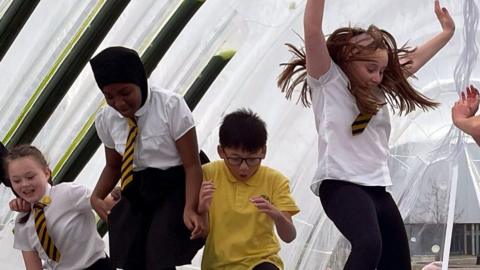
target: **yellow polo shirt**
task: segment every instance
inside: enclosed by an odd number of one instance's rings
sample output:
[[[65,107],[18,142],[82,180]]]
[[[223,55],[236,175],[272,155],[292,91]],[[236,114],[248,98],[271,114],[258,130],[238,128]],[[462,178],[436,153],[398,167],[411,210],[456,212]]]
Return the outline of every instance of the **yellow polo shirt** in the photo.
[[[276,265],[279,269],[283,269],[283,264],[278,254],[280,247],[278,239],[274,232],[274,222],[269,216],[260,212],[249,199],[254,196],[264,196],[280,211],[289,212],[293,215],[300,211],[291,196],[287,178],[277,171],[262,165],[255,174],[245,182],[237,181],[230,172],[222,159],[203,166],[204,180],[213,181],[216,188],[209,211],[209,222],[210,230],[203,253],[201,270],[248,270],[262,262],[270,262]]]

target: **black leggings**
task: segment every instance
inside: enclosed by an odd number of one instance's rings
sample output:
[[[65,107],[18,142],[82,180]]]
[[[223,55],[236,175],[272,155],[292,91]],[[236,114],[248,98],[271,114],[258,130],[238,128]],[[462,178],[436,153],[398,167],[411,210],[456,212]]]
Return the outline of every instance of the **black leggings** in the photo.
[[[411,263],[408,241],[402,218],[395,203],[390,194],[386,192],[385,187],[366,187],[343,181],[335,180],[324,180],[319,189],[320,200],[327,215],[351,244],[352,250],[343,270],[411,270]]]

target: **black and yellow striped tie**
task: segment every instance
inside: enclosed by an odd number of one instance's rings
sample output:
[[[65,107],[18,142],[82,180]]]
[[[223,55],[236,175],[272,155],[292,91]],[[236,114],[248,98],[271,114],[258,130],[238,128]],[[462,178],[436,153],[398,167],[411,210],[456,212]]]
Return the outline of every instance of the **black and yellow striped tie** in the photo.
[[[35,226],[37,234],[39,238],[40,243],[45,251],[49,258],[57,262],[59,262],[61,255],[59,249],[55,245],[52,239],[47,231],[45,215],[44,208],[46,205],[42,203],[35,203],[34,206],[34,210]]]
[[[357,135],[363,132],[367,126],[373,115],[369,114],[360,113],[356,118],[352,124],[352,135]]]
[[[138,131],[138,127],[135,119],[127,118],[128,120],[129,131],[126,144],[125,150],[122,161],[121,174],[121,189],[123,190],[133,179],[133,165],[134,149],[135,141]]]

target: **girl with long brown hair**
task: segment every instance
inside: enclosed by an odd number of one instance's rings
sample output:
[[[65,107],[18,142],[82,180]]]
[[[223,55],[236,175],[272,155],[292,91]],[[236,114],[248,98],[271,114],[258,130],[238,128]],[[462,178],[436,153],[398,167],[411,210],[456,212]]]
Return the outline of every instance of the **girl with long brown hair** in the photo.
[[[302,84],[300,99],[305,106],[312,106],[317,127],[319,153],[317,170],[311,186],[312,191],[318,196],[327,215],[353,246],[344,269],[354,269],[371,270],[375,269],[404,270],[411,269],[410,257],[407,237],[401,216],[395,203],[385,188],[392,184],[387,163],[389,148],[390,122],[387,103],[398,114],[406,114],[418,108],[425,110],[435,108],[438,104],[415,90],[407,80],[438,52],[453,36],[455,25],[447,10],[435,0],[434,9],[442,30],[439,34],[416,48],[398,47],[393,36],[386,31],[373,26],[366,29],[347,27],[337,29],[325,40],[322,25],[325,0],[307,0],[304,18],[305,50],[288,45],[295,57],[291,62],[284,64],[285,68],[277,82],[287,98],[291,98],[295,87]]]

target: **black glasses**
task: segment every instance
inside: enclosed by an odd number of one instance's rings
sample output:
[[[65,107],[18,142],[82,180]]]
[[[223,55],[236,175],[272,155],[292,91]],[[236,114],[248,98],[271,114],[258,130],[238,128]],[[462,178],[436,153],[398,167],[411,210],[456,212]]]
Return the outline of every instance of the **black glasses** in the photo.
[[[263,158],[259,157],[251,157],[247,158],[235,157],[227,157],[226,155],[225,159],[229,162],[228,163],[233,166],[238,166],[242,164],[244,160],[248,167],[256,166],[260,164]]]

